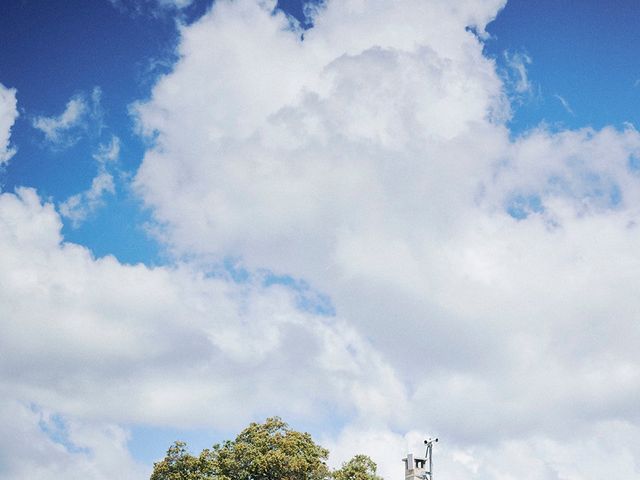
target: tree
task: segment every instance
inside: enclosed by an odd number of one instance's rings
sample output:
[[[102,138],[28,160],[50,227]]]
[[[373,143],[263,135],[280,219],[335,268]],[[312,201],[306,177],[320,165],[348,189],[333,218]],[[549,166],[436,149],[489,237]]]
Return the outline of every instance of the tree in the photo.
[[[228,440],[203,451],[196,457],[188,452],[184,442],[175,442],[169,449],[165,458],[155,464],[150,480],[382,480],[375,475],[376,465],[368,456],[358,455],[333,473],[327,467],[328,450],[316,444],[308,433],[294,431],[278,417],[267,418],[263,424],[253,422],[233,440]]]
[[[185,442],[176,441],[168,450],[165,458],[161,461],[154,464],[154,469],[150,479],[153,480],[204,480],[215,479],[213,472],[208,450],[204,450],[199,457],[195,457],[188,453]]]
[[[274,417],[266,420],[264,424],[252,423],[232,441],[226,441],[213,447],[212,457],[219,480],[322,480],[327,478],[329,472],[326,463],[329,451],[314,443],[310,435],[292,430],[280,418]]]
[[[376,475],[377,465],[367,455],[357,455],[347,462],[343,463],[342,467],[338,470],[334,471],[332,475],[335,480],[382,480],[382,477]]]

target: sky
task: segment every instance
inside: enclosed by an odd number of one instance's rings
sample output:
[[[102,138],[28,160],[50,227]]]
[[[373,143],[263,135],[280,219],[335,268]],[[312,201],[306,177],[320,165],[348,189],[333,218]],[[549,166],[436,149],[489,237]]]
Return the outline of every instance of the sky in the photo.
[[[194,452],[234,435],[250,422],[277,415],[330,449],[332,467],[361,452],[372,456],[385,480],[401,479],[406,452],[422,453],[422,439],[440,437],[433,455],[437,477],[463,479],[584,480],[598,478],[636,479],[640,473],[640,336],[638,284],[640,280],[640,65],[637,60],[639,6],[636,1],[556,0],[330,0],[306,3],[300,0],[21,0],[0,3],[0,353],[0,479],[145,479],[174,440],[186,440]]]

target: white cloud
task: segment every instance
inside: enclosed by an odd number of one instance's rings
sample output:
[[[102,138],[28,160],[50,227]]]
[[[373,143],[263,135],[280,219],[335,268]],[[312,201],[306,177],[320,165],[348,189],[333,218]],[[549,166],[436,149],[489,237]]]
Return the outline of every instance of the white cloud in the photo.
[[[631,441],[639,426],[635,399],[640,393],[640,358],[635,347],[640,339],[635,314],[640,308],[632,287],[639,281],[640,257],[637,252],[640,134],[633,128],[550,132],[539,128],[511,141],[504,121],[510,116],[506,90],[493,62],[482,55],[481,41],[464,27],[475,24],[481,33],[503,2],[439,2],[358,0],[332,1],[316,13],[313,28],[300,37],[282,14],[271,14],[274,2],[218,1],[209,15],[184,29],[175,70],[157,81],[151,100],[136,106],[141,131],[156,138],[138,173],[135,185],[162,226],[165,238],[178,255],[199,255],[204,262],[232,256],[251,269],[264,268],[302,278],[329,295],[339,314],[370,341],[401,382],[408,404],[391,416],[386,403],[368,394],[367,420],[384,440],[391,431],[421,430],[447,436],[458,452],[449,454],[450,471],[489,478],[589,478],[585,453],[596,450],[582,435],[601,435],[603,426],[614,426],[626,443],[620,445],[611,468],[622,478],[636,478],[638,456]],[[525,92],[530,84],[521,58],[517,88]],[[385,457],[383,471],[394,469]]]
[[[519,94],[530,93],[532,90],[532,85],[528,75],[527,66],[532,63],[532,60],[528,54],[518,52],[511,54],[508,52],[504,53],[506,64],[511,71],[511,82],[512,80],[514,90]]]
[[[638,473],[633,457],[625,446],[636,445],[640,429],[617,422],[607,422],[594,425],[592,429],[585,431],[571,440],[554,441],[538,437],[503,441],[487,438],[487,446],[476,446],[472,447],[457,445],[448,438],[443,436],[434,446],[434,477],[467,479],[480,478],[548,480],[569,478],[584,479],[605,477],[632,478]],[[410,451],[419,456],[424,456],[423,440],[431,435],[427,432],[413,430],[403,435],[386,430],[371,428],[351,427],[342,432],[338,439],[327,443],[333,454],[331,463],[337,466],[349,458],[349,452],[362,452],[381,460],[380,474],[387,479],[402,479],[404,466],[400,460]]]
[[[4,402],[0,417],[13,420],[3,421],[4,445],[14,455],[2,461],[4,478],[143,478],[126,451],[127,431],[121,426],[131,424],[241,428],[250,420],[274,414],[321,424],[337,413],[367,416],[385,409],[391,418],[404,405],[403,389],[391,370],[359,335],[340,318],[322,317],[299,311],[294,293],[279,285],[266,286],[259,275],[239,284],[221,275],[205,275],[185,265],[161,268],[119,264],[113,257],[93,258],[87,249],[61,240],[61,221],[51,204],[43,204],[32,189],[19,189],[16,194],[0,194],[0,285],[0,350],[4,353],[0,369],[0,389]],[[31,446],[24,449],[11,443],[15,437],[23,438]]]
[[[134,463],[127,449],[127,433],[122,428],[112,424],[100,424],[92,425],[85,422],[64,422],[59,418],[34,406],[28,406],[12,399],[10,394],[5,394],[0,410],[0,416],[5,434],[0,439],[0,465],[2,465],[2,478],[8,480],[19,480],[27,478],[37,480],[61,478],[76,480],[89,478],[99,480],[115,478],[130,480],[148,477],[149,467]]]
[[[77,227],[83,221],[91,214],[104,204],[104,195],[108,193],[115,194],[115,187],[112,174],[105,171],[100,171],[97,176],[93,178],[91,186],[88,190],[71,196],[61,203],[59,207],[62,216],[71,220],[72,224]]]
[[[101,145],[97,153],[93,156],[98,165],[98,174],[93,178],[91,186],[88,190],[71,196],[59,205],[60,212],[62,216],[69,219],[75,227],[77,226],[91,214],[104,205],[104,195],[115,193],[115,186],[113,176],[110,170],[110,165],[118,160],[120,149],[120,142],[119,138],[114,136],[109,144],[105,145]]]
[[[73,127],[77,126],[87,111],[87,106],[84,100],[80,97],[76,97],[69,100],[63,113],[55,117],[38,117],[34,119],[33,126],[42,131],[48,140],[55,143],[59,140],[60,135]]]
[[[151,14],[155,15],[163,13],[170,13],[182,10],[193,4],[193,0],[126,0],[109,0],[110,3],[121,12],[132,15]]]
[[[15,154],[16,150],[10,146],[10,141],[11,129],[15,121],[19,114],[17,109],[16,90],[8,88],[0,83],[0,166],[6,164],[12,157]]]
[[[194,0],[158,0],[159,4],[164,7],[171,7],[179,9],[185,8],[192,4]]]
[[[88,122],[90,121],[96,124],[99,130],[101,127],[101,109],[100,104],[101,90],[97,87],[95,87],[89,99],[83,94],[74,95],[67,103],[64,110],[60,115],[47,117],[45,116],[39,116],[33,119],[32,126],[43,133],[47,141],[56,146],[69,146],[77,142],[82,132],[89,128]]]
[[[551,132],[541,127],[512,141],[504,122],[509,116],[506,90],[493,62],[482,55],[482,43],[464,27],[474,24],[480,34],[503,3],[335,0],[318,10],[304,41],[282,13],[271,14],[275,2],[219,1],[201,21],[181,29],[180,59],[172,73],[160,79],[149,102],[136,105],[140,130],[158,136],[137,174],[136,187],[153,211],[170,248],[197,261],[156,268],[122,264],[111,257],[95,259],[86,248],[62,241],[60,215],[28,188],[0,195],[0,390],[2,394],[0,458],[5,478],[142,478],[149,472],[127,453],[128,424],[240,428],[250,420],[275,414],[317,425],[345,421],[342,431],[323,431],[335,465],[361,450],[374,456],[388,480],[402,476],[400,457],[428,434],[440,436],[436,468],[450,478],[588,478],[606,473],[620,479],[637,478],[640,374],[637,283],[640,279],[640,257],[637,253],[640,135],[633,127]],[[78,222],[85,218],[114,187],[111,169],[119,154],[116,139],[97,153],[98,173],[90,189],[62,202],[61,213]],[[325,317],[299,309],[299,293],[286,285],[268,284],[263,269],[300,278],[331,297],[338,316]],[[71,100],[61,116],[36,120],[49,140],[63,144],[72,140],[91,110],[89,100]],[[202,269],[231,256],[249,269],[249,279],[238,283],[223,272]],[[15,92],[8,91],[8,103],[15,112]],[[606,467],[596,460],[602,451],[609,458]]]

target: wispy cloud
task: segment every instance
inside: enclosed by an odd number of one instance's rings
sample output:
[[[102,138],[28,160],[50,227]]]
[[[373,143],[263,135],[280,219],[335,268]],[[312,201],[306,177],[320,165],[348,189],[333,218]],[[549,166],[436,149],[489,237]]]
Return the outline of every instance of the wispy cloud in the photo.
[[[527,66],[532,63],[531,57],[525,53],[519,52],[512,54],[508,52],[504,52],[506,63],[510,71],[511,82],[515,91],[520,94],[531,92],[532,88],[532,84],[528,76]]]
[[[7,88],[0,83],[0,166],[7,163],[16,152],[15,148],[10,146],[10,140],[11,130],[18,115],[16,95],[16,89]]]
[[[95,87],[90,96],[83,94],[78,94],[72,97],[67,103],[64,110],[61,114],[52,116],[39,116],[33,119],[32,126],[43,133],[47,141],[52,145],[59,147],[65,147],[70,146],[77,142],[81,136],[88,128],[89,121],[93,122],[100,130],[102,119],[102,113],[100,103],[102,93],[100,87]]]
[[[573,116],[575,115],[575,114],[569,103],[565,98],[558,94],[554,94],[554,98],[556,98],[567,112]]]
[[[190,6],[194,0],[109,0],[110,4],[122,13],[134,16],[146,14],[149,15],[158,15],[164,13],[169,13],[179,11]]]
[[[74,227],[78,227],[91,214],[104,204],[104,195],[115,193],[115,187],[113,175],[110,171],[110,165],[114,163],[118,160],[120,149],[120,142],[119,138],[114,136],[109,144],[101,146],[99,150],[93,157],[98,164],[98,172],[92,181],[91,187],[87,190],[70,197],[59,205],[59,209],[62,216],[69,219]]]

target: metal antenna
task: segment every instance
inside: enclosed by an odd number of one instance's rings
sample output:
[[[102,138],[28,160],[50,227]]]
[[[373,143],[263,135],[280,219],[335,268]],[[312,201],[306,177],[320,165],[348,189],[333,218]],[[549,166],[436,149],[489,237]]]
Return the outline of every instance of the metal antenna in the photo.
[[[433,480],[433,461],[432,457],[433,449],[433,443],[438,442],[438,438],[433,439],[429,438],[429,439],[424,441],[425,446],[426,444],[425,462],[428,462],[428,470],[420,477],[426,480]]]

